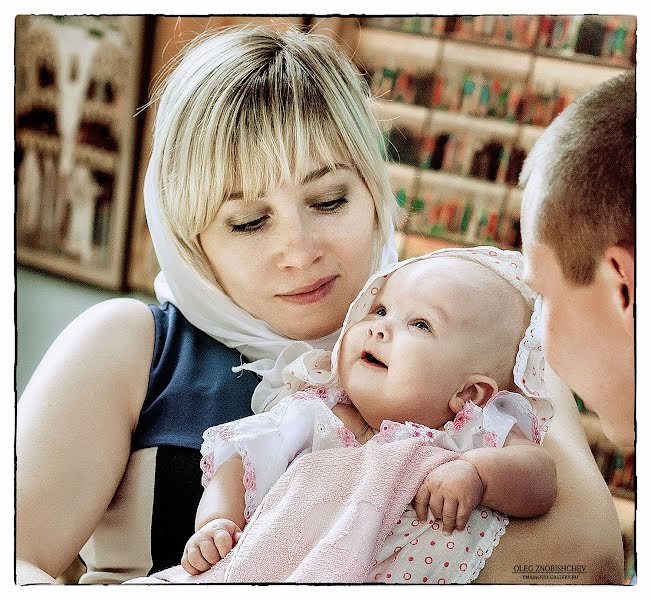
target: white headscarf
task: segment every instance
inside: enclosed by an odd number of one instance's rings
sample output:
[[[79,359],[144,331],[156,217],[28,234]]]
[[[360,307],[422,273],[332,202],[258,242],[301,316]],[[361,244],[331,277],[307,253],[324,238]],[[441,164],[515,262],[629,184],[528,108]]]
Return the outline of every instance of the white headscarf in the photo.
[[[228,347],[237,349],[246,360],[254,361],[232,369],[236,372],[247,369],[259,375],[263,379],[254,391],[251,405],[254,412],[261,412],[271,407],[283,385],[282,372],[285,367],[307,352],[314,350],[330,351],[339,337],[340,328],[327,336],[315,340],[299,341],[289,339],[275,331],[264,321],[253,317],[229,299],[215,280],[209,281],[202,277],[183,260],[163,220],[155,179],[155,156],[151,157],[146,174],[144,188],[145,208],[149,230],[161,270],[155,280],[154,286],[157,299],[161,303],[168,301],[174,304],[193,325]],[[382,251],[381,267],[397,262],[397,254],[392,230],[390,237]]]
[[[553,415],[553,406],[547,397],[544,374],[545,364],[541,344],[540,316],[542,305],[541,297],[524,283],[523,276],[523,258],[520,252],[486,246],[469,248],[447,248],[381,268],[377,273],[371,276],[349,309],[338,340],[331,354],[320,350],[314,350],[298,358],[286,367],[282,374],[284,389],[276,400],[306,387],[337,386],[337,364],[341,339],[347,330],[367,315],[375,297],[387,281],[389,275],[398,269],[413,262],[440,257],[460,258],[481,264],[501,276],[521,293],[532,313],[531,320],[519,347],[513,372],[515,383],[529,399],[538,417],[549,421]]]

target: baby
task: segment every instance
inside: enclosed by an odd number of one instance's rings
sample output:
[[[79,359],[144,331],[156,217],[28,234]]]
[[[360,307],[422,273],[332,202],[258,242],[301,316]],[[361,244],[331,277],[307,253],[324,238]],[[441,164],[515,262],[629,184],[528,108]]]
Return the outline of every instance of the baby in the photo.
[[[356,446],[371,441],[383,443],[421,435],[432,444],[461,453],[458,457],[433,469],[420,486],[412,504],[391,532],[368,577],[380,580],[414,560],[415,545],[405,554],[390,539],[426,537],[430,549],[443,534],[457,540],[456,551],[477,557],[473,569],[453,581],[469,581],[477,575],[509,521],[502,514],[530,518],[548,512],[556,496],[555,463],[540,445],[550,414],[545,400],[533,399],[536,412],[525,398],[508,390],[515,389],[514,378],[526,392],[544,381],[532,342],[532,312],[535,296],[521,281],[521,256],[489,247],[464,250],[442,251],[400,263],[371,278],[351,307],[331,358],[333,375],[328,386],[308,387],[282,399],[271,411],[208,429],[204,435],[202,468],[205,488],[196,516],[196,530],[183,551],[182,566],[190,575],[204,572],[228,554],[240,538],[245,525],[268,490],[298,456],[326,448]],[[313,370],[301,379],[313,384],[328,365],[314,364],[314,355],[290,364],[288,378],[296,380],[301,367]],[[426,559],[421,569],[431,575],[434,568]],[[467,565],[468,560],[456,555],[459,564]],[[449,567],[452,554],[441,565]],[[532,392],[540,396],[542,386]]]

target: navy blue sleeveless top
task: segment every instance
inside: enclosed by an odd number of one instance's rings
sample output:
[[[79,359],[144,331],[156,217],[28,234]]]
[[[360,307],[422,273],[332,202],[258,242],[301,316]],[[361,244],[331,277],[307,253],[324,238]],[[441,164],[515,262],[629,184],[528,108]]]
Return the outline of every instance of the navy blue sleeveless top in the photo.
[[[232,373],[231,367],[241,364],[240,353],[223,345],[192,325],[173,304],[165,303],[160,306],[149,305],[155,321],[155,340],[148,389],[137,427],[132,437],[132,452],[146,448],[157,448],[154,481],[154,498],[152,511],[151,542],[152,573],[179,563],[185,544],[194,531],[194,518],[203,489],[201,485],[200,450],[203,432],[209,427],[251,415],[250,400],[259,379],[251,372]]]
[[[149,447],[166,445],[199,449],[202,441],[202,434],[208,427],[252,415],[250,400],[259,380],[251,371],[245,371],[235,374],[230,368],[241,364],[240,352],[225,346],[191,324],[174,304],[167,302],[160,306],[148,305],[155,319],[155,342],[147,394],[142,408],[138,425],[132,439],[132,451]]]

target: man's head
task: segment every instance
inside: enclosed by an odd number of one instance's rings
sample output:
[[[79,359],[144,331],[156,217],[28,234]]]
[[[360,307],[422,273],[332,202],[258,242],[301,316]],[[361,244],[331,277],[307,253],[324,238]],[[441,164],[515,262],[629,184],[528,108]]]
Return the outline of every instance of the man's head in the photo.
[[[522,211],[522,232],[527,282],[543,295],[543,346],[548,363],[594,411],[599,412],[608,436],[621,445],[631,445],[633,440],[634,382],[634,324],[633,320],[635,223],[635,78],[632,72],[608,81],[570,106],[546,130],[528,156],[519,182],[525,187]]]

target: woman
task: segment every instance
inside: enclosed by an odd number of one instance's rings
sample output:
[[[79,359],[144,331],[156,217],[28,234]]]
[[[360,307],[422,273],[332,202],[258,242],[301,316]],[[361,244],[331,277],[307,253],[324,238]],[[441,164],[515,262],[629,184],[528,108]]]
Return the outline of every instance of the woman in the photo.
[[[370,113],[366,86],[347,58],[325,39],[292,31],[282,34],[257,27],[216,36],[194,43],[169,79],[160,100],[145,194],[149,226],[162,270],[156,285],[160,308],[125,299],[102,303],[80,316],[58,338],[37,369],[19,403],[17,437],[17,549],[19,581],[50,580],[60,574],[80,551],[89,569],[82,582],[118,582],[178,563],[201,493],[198,449],[206,427],[266,409],[282,388],[281,367],[310,347],[331,348],[350,304],[373,269],[396,258],[391,235],[394,205],[380,146],[380,133]],[[554,398],[563,425],[549,431],[547,447],[558,462],[559,490],[556,506],[543,518],[513,525],[479,578],[493,582],[522,581],[515,566],[522,563],[585,563],[587,575],[577,583],[619,580],[622,560],[617,521],[608,492],[589,454],[570,395],[558,385]]]

